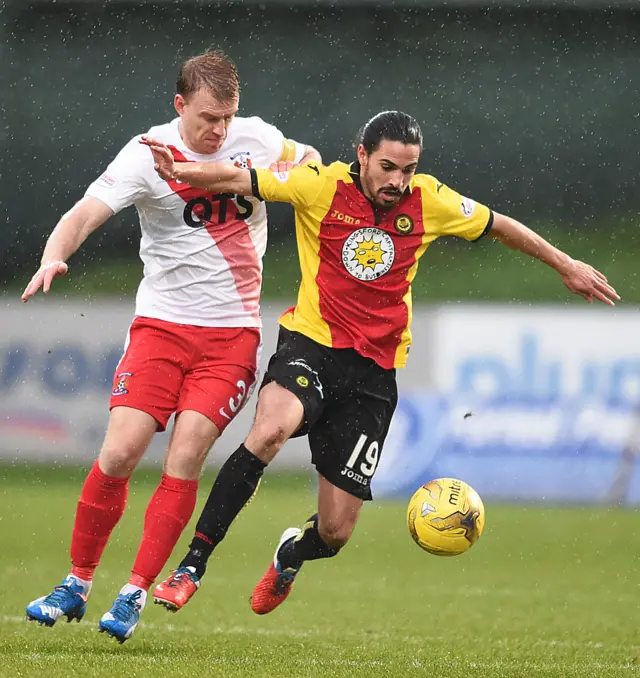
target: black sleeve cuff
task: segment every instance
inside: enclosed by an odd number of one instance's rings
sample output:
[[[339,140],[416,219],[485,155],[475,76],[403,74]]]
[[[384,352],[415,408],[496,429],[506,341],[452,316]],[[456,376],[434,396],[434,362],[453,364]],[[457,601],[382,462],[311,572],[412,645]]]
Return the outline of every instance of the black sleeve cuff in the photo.
[[[260,194],[259,190],[257,174],[255,168],[251,168],[250,170],[251,183],[251,187],[253,196],[262,201],[264,201]]]
[[[494,218],[494,214],[490,209],[490,213],[488,222],[485,228],[478,238],[475,239],[471,242],[476,242],[480,240],[488,234],[491,230],[493,225]]]

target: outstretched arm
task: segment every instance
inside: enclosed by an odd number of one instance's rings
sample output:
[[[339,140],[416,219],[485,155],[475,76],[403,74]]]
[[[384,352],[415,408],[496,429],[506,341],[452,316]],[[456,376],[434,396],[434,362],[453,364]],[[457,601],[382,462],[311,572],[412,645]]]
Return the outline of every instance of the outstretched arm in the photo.
[[[67,260],[75,253],[93,231],[102,225],[107,219],[113,215],[113,210],[96,197],[85,196],[70,210],[61,218],[49,237],[41,261],[41,265],[23,292],[22,301],[27,302],[40,288],[45,293],[49,292],[53,279],[58,276],[64,276],[68,270]]]
[[[231,193],[248,196],[252,194],[251,175],[249,170],[240,168],[230,163],[212,162],[176,162],[168,146],[162,142],[143,136],[140,143],[149,147],[154,156],[154,167],[162,179],[167,181],[176,180],[194,187],[205,189],[217,193]]]
[[[584,262],[573,259],[568,255],[555,247],[539,235],[514,219],[494,212],[493,225],[488,234],[510,248],[516,249],[528,255],[536,258],[556,270],[561,276],[563,282],[570,291],[585,298],[589,303],[593,303],[594,299],[608,305],[614,305],[614,300],[620,300],[619,296],[603,274]]]

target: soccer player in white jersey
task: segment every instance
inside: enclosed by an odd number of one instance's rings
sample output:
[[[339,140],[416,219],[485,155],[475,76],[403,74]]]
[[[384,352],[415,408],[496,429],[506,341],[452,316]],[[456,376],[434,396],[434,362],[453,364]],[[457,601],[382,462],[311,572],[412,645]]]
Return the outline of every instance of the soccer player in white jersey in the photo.
[[[266,205],[256,199],[195,189],[179,182],[161,180],[155,170],[152,153],[140,144],[138,135],[122,149],[104,173],[89,186],[83,199],[63,216],[47,241],[40,268],[22,294],[25,302],[41,288],[48,293],[53,279],[67,272],[67,261],[93,231],[126,206],[136,205],[142,232],[140,255],[144,265],[144,276],[137,293],[135,316],[128,333],[124,354],[116,370],[110,402],[110,416],[104,444],[81,490],[71,541],[72,571],[53,592],[27,605],[27,618],[51,627],[60,617],[82,620],[94,573],[106,544],[126,505],[129,478],[156,432],[164,430],[172,413],[177,415],[168,447],[161,481],[146,510],[142,539],[129,582],[123,587],[110,610],[102,616],[99,629],[123,643],[134,632],[149,589],[165,564],[194,510],[199,475],[209,449],[249,397],[255,381],[261,339],[259,301],[267,230]],[[221,51],[208,51],[185,62],[178,75],[174,105],[179,117],[166,124],[151,128],[148,134],[165,142],[179,161],[227,161],[242,167],[285,169],[320,157],[314,149],[285,138],[278,129],[256,117],[237,118],[240,88],[235,64]]]

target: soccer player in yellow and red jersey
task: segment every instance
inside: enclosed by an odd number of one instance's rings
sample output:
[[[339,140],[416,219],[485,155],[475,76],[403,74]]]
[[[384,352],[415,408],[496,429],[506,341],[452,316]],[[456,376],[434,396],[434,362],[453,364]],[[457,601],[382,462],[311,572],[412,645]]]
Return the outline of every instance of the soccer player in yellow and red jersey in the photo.
[[[227,192],[294,204],[302,278],[297,305],[281,316],[279,341],[260,390],[255,422],[246,440],[221,468],[201,516],[189,552],[177,570],[154,593],[155,600],[173,609],[180,609],[197,590],[209,556],[224,537],[233,519],[251,496],[265,468],[289,437],[308,435],[313,461],[319,475],[318,511],[302,527],[285,530],[269,568],[254,590],[251,603],[256,614],[268,613],[285,600],[304,561],[335,556],[351,536],[364,500],[371,500],[370,482],[375,473],[397,400],[395,368],[404,367],[411,342],[411,284],[423,254],[438,236],[455,235],[474,242],[486,234],[513,248],[537,258],[555,269],[568,289],[588,299],[612,305],[619,297],[600,272],[560,251],[525,226],[457,193],[430,175],[415,174],[422,149],[422,134],[417,121],[402,112],[386,111],[372,118],[362,130],[354,164],[337,162],[325,167],[313,163],[289,171],[245,170],[218,163],[177,163],[164,144],[146,139],[154,155],[156,170],[161,176],[217,192]]]

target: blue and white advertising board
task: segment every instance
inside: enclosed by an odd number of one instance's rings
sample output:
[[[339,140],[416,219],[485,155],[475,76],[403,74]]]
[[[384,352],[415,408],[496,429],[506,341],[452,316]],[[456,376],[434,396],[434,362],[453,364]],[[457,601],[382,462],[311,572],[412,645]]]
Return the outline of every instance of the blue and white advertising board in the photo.
[[[640,505],[640,487],[636,463],[640,442],[640,310],[584,306],[544,307],[454,304],[414,309],[414,344],[407,369],[398,371],[400,401],[374,482],[375,497],[408,496],[427,479],[447,475],[465,479],[488,500],[627,502]],[[95,458],[103,438],[112,376],[123,347],[133,310],[133,300],[62,301],[50,296],[22,305],[17,298],[0,300],[0,458],[19,461],[32,459],[69,463],[86,463]],[[215,448],[210,463],[220,463],[243,439],[250,427],[256,402],[255,394]],[[295,439],[287,443],[273,464],[277,468],[311,468],[307,439]],[[277,319],[285,304],[264,308],[263,369],[276,343]],[[147,459],[156,462],[163,457],[168,433],[157,435]]]
[[[423,392],[402,395],[373,485],[374,495],[407,497],[428,480],[439,477],[457,477],[469,483],[486,499],[563,503],[568,502],[590,503],[595,502],[640,503],[640,467],[637,463],[640,441],[639,428],[640,413],[626,405],[589,402],[578,400],[536,401],[510,398],[488,400]]]
[[[18,462],[29,460],[62,463],[87,463],[96,458],[102,443],[108,419],[108,406],[114,372],[122,353],[128,329],[133,317],[134,300],[62,300],[53,293],[45,298],[37,297],[25,305],[16,297],[0,299],[0,458]],[[232,423],[209,457],[208,463],[218,465],[242,442],[252,423],[256,400],[255,394]],[[294,440],[289,443],[273,463],[275,467],[308,468],[310,456],[305,440]],[[263,346],[261,367],[263,371],[276,342],[278,317],[283,307],[263,307]],[[157,463],[164,455],[171,429],[171,423],[166,432],[157,435],[143,461]]]
[[[640,503],[640,477],[636,461],[640,446],[640,312],[636,309],[454,305],[437,308],[431,315],[428,349],[414,348],[412,359],[419,350],[431,356],[428,388],[403,389],[398,409],[374,483],[375,494],[407,496],[428,479],[441,476],[456,476],[469,483],[487,499],[563,502],[599,502]]]

